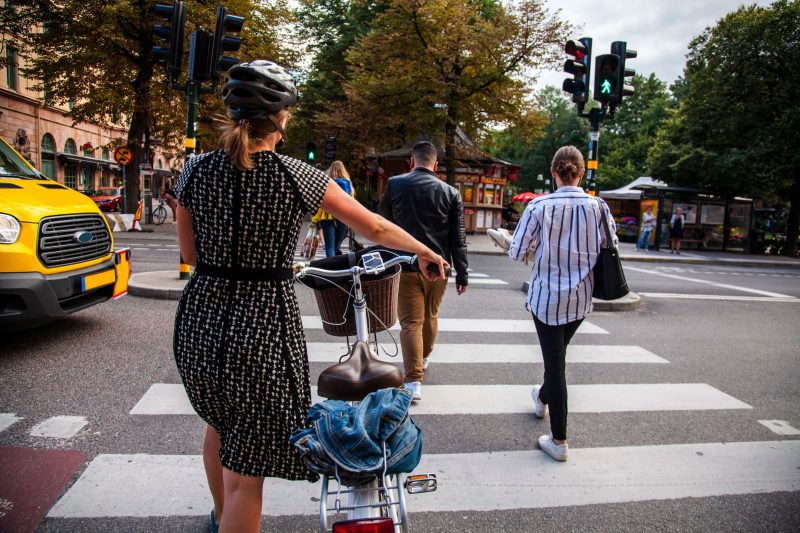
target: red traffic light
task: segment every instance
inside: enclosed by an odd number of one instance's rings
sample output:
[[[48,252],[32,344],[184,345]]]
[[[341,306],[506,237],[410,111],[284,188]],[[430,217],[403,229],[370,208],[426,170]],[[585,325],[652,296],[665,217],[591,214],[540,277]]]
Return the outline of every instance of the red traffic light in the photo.
[[[587,54],[587,47],[579,40],[568,40],[565,45],[564,50],[566,54],[574,56],[578,60],[582,60]]]

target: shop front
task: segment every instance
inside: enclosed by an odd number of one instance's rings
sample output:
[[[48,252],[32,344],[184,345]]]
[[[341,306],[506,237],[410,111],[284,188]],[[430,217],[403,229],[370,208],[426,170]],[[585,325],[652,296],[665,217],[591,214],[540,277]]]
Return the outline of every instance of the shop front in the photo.
[[[483,233],[488,229],[501,226],[505,194],[508,179],[502,177],[482,175],[478,173],[460,173],[456,175],[456,184],[461,196],[464,210],[465,230],[469,233]],[[438,173],[441,179],[446,179],[443,173]]]

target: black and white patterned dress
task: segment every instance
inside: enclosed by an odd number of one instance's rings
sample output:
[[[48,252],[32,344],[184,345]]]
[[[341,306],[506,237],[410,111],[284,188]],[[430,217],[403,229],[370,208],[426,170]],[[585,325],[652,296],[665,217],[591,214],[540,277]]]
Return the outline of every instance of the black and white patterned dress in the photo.
[[[302,426],[310,404],[309,370],[303,329],[292,281],[246,281],[194,274],[182,294],[175,321],[174,352],[178,369],[193,407],[204,420],[218,431],[221,439],[221,462],[225,468],[243,475],[315,480],[288,441],[291,431]],[[176,193],[181,205],[193,214],[197,261],[218,268],[270,269],[291,266],[303,215],[318,210],[328,183],[327,175],[295,159],[265,151],[253,155],[256,168],[243,172],[234,168],[228,156],[221,150],[190,158],[176,185]]]

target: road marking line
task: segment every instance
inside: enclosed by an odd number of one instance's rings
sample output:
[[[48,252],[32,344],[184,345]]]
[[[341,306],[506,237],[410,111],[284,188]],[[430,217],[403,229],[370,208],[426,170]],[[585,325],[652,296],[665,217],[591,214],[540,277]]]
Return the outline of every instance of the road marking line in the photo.
[[[488,278],[489,276],[488,274],[468,272],[468,274],[470,278]],[[452,273],[451,271],[451,277],[456,277],[456,274],[454,270]]]
[[[30,435],[36,437],[42,437],[62,439],[68,439],[76,435],[82,428],[88,424],[86,417],[80,416],[54,416],[34,426],[30,431]]]
[[[431,364],[512,363],[542,363],[541,347],[537,344],[523,345],[497,344],[437,344],[430,358]],[[626,363],[669,364],[667,360],[639,346],[593,345],[570,345],[567,351],[567,361],[571,363]],[[308,347],[309,362],[338,362],[339,358],[348,351],[345,343],[309,342]],[[402,362],[402,357],[388,357],[381,349],[379,359],[389,362]],[[384,345],[392,354],[393,346]]]
[[[710,281],[680,276],[634,267],[626,266],[625,269],[648,274],[660,276],[683,281],[705,284],[721,288],[725,288],[735,290],[777,298],[791,298],[791,296],[782,294],[743,287],[727,284],[718,283]]]
[[[456,332],[506,333],[535,333],[535,328],[533,320],[493,319],[454,319],[438,318],[439,332],[447,331]],[[609,334],[608,331],[585,320],[577,330],[577,334]],[[322,322],[319,316],[301,316],[304,329],[322,329]],[[395,324],[390,330],[399,331],[399,324]]]
[[[723,409],[752,409],[749,405],[707,384],[701,383],[683,384],[605,384],[569,385],[568,408],[570,412],[579,413],[718,410]],[[532,412],[531,385],[426,385],[424,389],[425,401],[412,405],[410,412],[415,415],[450,415],[507,414]],[[152,385],[131,411],[131,415],[189,415],[194,413],[183,386],[179,384],[161,384]],[[312,387],[312,402],[316,403],[323,399],[318,396],[316,387]]]
[[[17,422],[23,418],[17,417],[15,413],[0,413],[0,432],[4,431]]]
[[[773,432],[779,435],[792,436],[800,435],[800,430],[793,427],[786,421],[780,420],[758,420],[759,423],[763,425],[769,429]]]
[[[645,297],[654,298],[681,299],[709,300],[732,301],[767,302],[784,302],[795,303],[800,302],[800,298],[788,297],[779,298],[773,297],[739,296],[721,295],[695,294],[665,293],[659,293],[639,292],[638,294]]]
[[[156,251],[176,251],[175,249],[165,248],[157,248]]]
[[[573,506],[792,491],[800,488],[800,470],[796,469],[800,448],[800,440],[781,441],[710,443],[594,448],[572,448],[567,465],[557,463],[539,450],[448,454],[425,454],[416,472],[437,472],[439,485],[436,492],[412,498],[412,512],[485,511]],[[99,454],[47,515],[52,518],[147,517],[162,516],[202,516],[213,506],[200,455]],[[265,482],[262,514],[269,516],[317,515],[319,508],[320,485],[267,478]]]

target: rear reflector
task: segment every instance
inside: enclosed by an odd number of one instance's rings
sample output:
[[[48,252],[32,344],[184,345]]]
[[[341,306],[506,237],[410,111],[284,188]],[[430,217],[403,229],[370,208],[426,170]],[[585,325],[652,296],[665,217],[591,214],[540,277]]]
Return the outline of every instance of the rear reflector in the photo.
[[[371,518],[367,519],[358,519],[339,522],[334,524],[332,529],[332,533],[394,533],[394,525],[392,519],[388,518]]]

